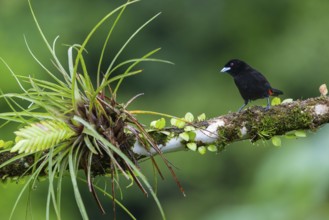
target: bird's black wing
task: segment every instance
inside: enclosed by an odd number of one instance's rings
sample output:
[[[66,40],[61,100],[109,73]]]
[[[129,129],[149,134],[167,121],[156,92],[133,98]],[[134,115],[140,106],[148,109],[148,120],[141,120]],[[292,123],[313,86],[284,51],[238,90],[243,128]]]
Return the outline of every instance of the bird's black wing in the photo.
[[[271,89],[271,86],[267,79],[259,72],[256,70],[252,70],[251,74],[250,75],[256,83],[258,85],[262,85],[267,89]]]

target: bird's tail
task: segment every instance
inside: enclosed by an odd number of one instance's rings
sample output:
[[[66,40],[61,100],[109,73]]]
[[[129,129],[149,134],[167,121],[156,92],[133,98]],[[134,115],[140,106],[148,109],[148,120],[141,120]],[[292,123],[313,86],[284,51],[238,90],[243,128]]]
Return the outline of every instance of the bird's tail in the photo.
[[[269,95],[274,96],[282,95],[284,93],[282,91],[274,88],[270,88],[272,89],[269,89]]]

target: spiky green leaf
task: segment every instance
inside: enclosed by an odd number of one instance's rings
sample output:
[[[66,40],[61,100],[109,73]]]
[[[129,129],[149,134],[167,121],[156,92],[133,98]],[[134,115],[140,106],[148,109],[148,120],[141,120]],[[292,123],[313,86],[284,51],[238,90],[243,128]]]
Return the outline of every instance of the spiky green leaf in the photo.
[[[60,121],[51,121],[42,121],[34,123],[19,130],[15,132],[16,136],[16,144],[12,147],[11,152],[26,153],[31,153],[43,150],[49,149],[57,145],[73,136],[75,134],[73,130],[65,123]]]

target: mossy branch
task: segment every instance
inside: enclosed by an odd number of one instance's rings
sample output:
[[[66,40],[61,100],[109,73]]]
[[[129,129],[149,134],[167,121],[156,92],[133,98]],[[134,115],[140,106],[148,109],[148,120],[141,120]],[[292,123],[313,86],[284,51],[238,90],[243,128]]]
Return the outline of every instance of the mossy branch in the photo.
[[[193,140],[186,140],[179,135],[185,131],[176,127],[169,127],[159,130],[149,132],[156,142],[159,149],[164,153],[187,150],[187,143],[195,143],[196,148],[212,145],[216,145],[219,151],[231,143],[244,140],[249,140],[254,142],[260,139],[269,139],[275,136],[279,136],[295,130],[309,130],[314,131],[321,126],[329,122],[329,98],[324,96],[315,98],[311,98],[304,100],[299,100],[272,107],[270,110],[266,111],[261,107],[251,107],[240,113],[231,113],[204,121],[188,124],[194,127],[196,136]],[[8,177],[17,177],[31,174],[27,170],[34,162],[35,156],[32,154],[19,160],[16,160],[0,169],[0,178],[5,179]],[[130,148],[137,158],[143,158],[159,154],[153,148],[146,150],[145,145],[139,142],[143,140],[136,141],[135,136],[127,135],[129,139],[126,143],[130,143]],[[107,157],[99,157],[97,163],[93,163],[91,169],[94,174],[101,174],[100,170],[104,171],[110,169]],[[15,157],[17,153],[4,152],[0,154],[0,165]]]

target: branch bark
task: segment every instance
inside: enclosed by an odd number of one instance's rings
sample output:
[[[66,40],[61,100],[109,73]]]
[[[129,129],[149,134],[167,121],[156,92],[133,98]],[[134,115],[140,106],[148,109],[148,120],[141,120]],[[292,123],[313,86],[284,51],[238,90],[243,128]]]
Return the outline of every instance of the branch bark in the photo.
[[[158,147],[162,153],[174,152],[175,151],[187,150],[186,144],[193,142],[198,147],[210,145],[216,145],[220,150],[231,143],[248,139],[253,142],[262,139],[269,139],[275,136],[279,136],[295,130],[309,130],[314,131],[321,126],[329,122],[329,98],[325,96],[315,98],[311,98],[304,100],[299,100],[272,107],[270,110],[266,111],[261,107],[256,106],[247,109],[239,113],[231,113],[204,121],[189,124],[194,127],[196,136],[193,140],[186,141],[180,135],[185,130],[174,127],[170,127],[157,131],[151,131],[150,134],[154,139]],[[25,172],[34,162],[34,156],[31,155],[0,168],[0,178],[4,179],[7,177],[15,177],[30,174]],[[143,158],[155,155],[158,153],[153,149],[146,150],[143,144],[135,140],[127,142],[132,143],[131,150],[139,158]],[[0,154],[0,164],[4,163],[17,155],[17,153],[4,152]],[[108,165],[107,158],[98,158],[102,163],[95,163],[93,170],[104,169],[104,166]]]

